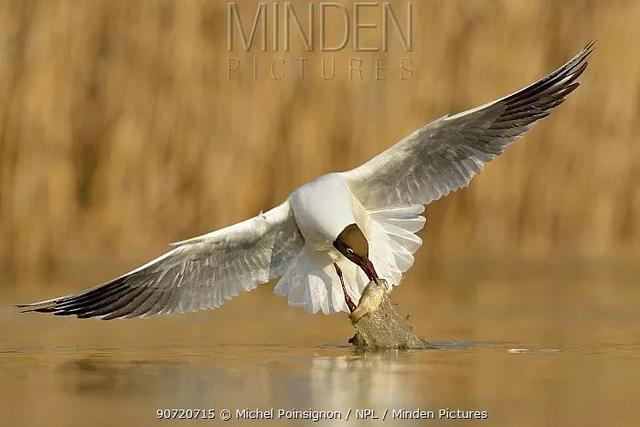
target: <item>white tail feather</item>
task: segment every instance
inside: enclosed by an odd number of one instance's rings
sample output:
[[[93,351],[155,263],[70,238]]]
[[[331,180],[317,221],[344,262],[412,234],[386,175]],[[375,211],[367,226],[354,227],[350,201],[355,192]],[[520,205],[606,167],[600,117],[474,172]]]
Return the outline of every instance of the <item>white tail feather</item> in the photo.
[[[394,286],[398,285],[402,278],[402,273],[406,272],[414,263],[413,255],[421,246],[422,240],[414,234],[423,228],[426,220],[420,214],[424,212],[424,206],[420,205],[369,211],[369,223],[367,237],[370,243],[370,257],[379,275]]]
[[[290,305],[303,307],[305,311],[312,313],[321,311],[325,314],[331,314],[339,312],[349,312],[345,302],[339,278],[333,265],[334,259],[338,262],[342,271],[348,294],[355,302],[359,301],[360,296],[368,281],[364,273],[352,263],[341,256],[337,251],[317,252],[305,247],[300,254],[274,288],[274,293],[278,295],[288,295],[288,301]]]

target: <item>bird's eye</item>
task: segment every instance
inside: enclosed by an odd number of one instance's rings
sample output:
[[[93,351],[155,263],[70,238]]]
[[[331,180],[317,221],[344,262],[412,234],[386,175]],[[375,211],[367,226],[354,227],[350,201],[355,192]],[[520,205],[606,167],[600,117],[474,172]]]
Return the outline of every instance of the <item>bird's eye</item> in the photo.
[[[354,252],[351,248],[347,247],[346,250],[347,254],[352,255],[354,254]]]

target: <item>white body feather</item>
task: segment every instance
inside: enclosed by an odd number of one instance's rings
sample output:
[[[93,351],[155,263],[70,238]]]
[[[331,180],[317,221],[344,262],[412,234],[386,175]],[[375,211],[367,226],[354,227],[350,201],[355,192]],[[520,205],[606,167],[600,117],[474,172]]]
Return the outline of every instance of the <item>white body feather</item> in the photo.
[[[367,211],[354,196],[347,184],[344,176],[340,174],[327,174],[295,190],[289,199],[297,223],[305,240],[305,248],[294,261],[274,289],[276,295],[288,295],[289,304],[303,307],[306,311],[314,313],[321,311],[326,314],[349,311],[344,299],[340,281],[333,265],[335,261],[342,270],[347,291],[352,300],[357,302],[369,281],[363,271],[333,247],[333,241],[346,226],[356,223],[363,232],[369,243],[371,259],[379,275],[393,285],[399,284],[403,274],[413,263],[413,253],[421,246],[421,239],[414,234],[424,226],[425,220],[420,214],[425,210],[421,205],[409,207]]]

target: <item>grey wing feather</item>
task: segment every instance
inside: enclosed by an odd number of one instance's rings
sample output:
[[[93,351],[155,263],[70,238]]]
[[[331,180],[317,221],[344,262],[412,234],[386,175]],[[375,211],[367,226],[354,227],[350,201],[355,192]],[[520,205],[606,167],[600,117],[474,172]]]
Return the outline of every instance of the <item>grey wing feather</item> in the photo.
[[[232,226],[198,237],[174,244],[170,252],[129,273],[97,287],[80,293],[31,304],[19,305],[29,311],[52,313],[59,315],[75,315],[80,318],[97,317],[104,319],[146,317],[158,314],[170,314],[203,309],[215,309],[242,291],[247,291],[284,274],[290,262],[303,247],[304,243],[288,201],[271,210]]]
[[[587,59],[594,47],[593,41],[564,65],[544,78],[521,90],[498,100],[458,114],[441,118],[421,128],[360,167],[344,173],[353,192],[363,205],[370,209],[430,203],[456,190],[467,186],[473,177],[482,171],[484,165],[503,152],[507,146],[556,108],[579,84],[577,80],[587,66]]]

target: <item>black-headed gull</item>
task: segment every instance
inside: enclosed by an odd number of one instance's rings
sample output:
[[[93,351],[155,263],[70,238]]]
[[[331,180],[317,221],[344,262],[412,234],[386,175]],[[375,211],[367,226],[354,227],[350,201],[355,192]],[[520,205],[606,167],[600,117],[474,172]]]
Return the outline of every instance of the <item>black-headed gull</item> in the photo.
[[[171,251],[131,272],[97,287],[75,294],[22,306],[31,311],[107,319],[140,317],[216,308],[242,291],[248,291],[273,279],[280,278],[273,291],[279,295],[287,295],[289,303],[314,313],[352,312],[368,281],[382,277],[391,287],[399,284],[403,275],[414,263],[413,255],[423,243],[416,233],[424,227],[423,206],[468,185],[473,176],[481,172],[485,163],[493,159],[539,120],[550,114],[579,84],[577,79],[585,69],[594,44],[590,43],[567,63],[534,84],[498,100],[452,116],[445,116],[426,125],[359,167],[350,171],[324,175],[297,189],[280,205],[255,217],[205,235],[173,244]]]

